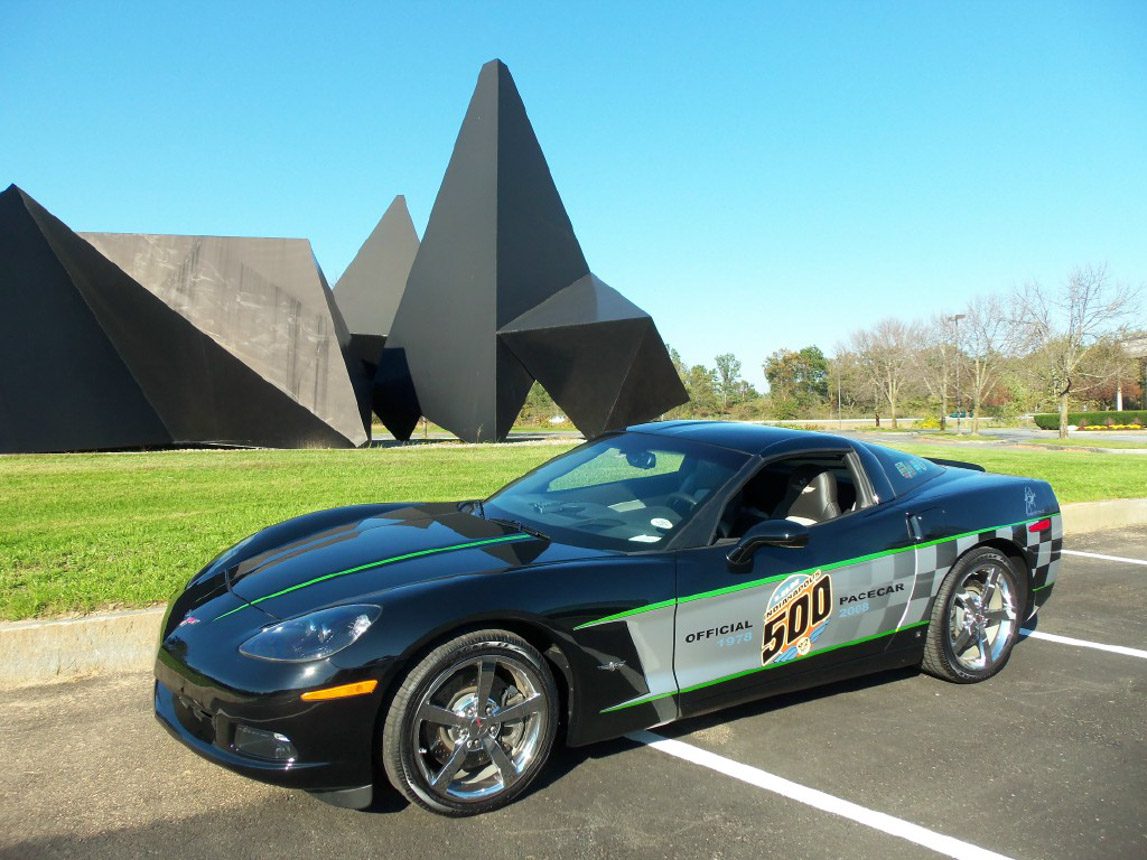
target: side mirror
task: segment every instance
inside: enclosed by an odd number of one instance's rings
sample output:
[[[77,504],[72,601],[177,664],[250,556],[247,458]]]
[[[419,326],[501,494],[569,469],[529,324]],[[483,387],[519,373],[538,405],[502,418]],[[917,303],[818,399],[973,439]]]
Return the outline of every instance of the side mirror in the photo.
[[[761,546],[773,546],[789,548],[800,548],[808,545],[809,531],[807,526],[787,520],[774,519],[764,521],[750,528],[737,544],[727,553],[727,562],[730,569],[735,572],[745,572],[751,569],[753,555]]]

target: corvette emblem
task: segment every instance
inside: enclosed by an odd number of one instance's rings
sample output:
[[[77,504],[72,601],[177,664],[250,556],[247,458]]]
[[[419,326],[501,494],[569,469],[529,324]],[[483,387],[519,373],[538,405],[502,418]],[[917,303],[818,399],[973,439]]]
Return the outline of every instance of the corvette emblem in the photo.
[[[191,625],[199,623],[199,619],[193,616],[186,616],[176,627],[181,627],[187,625]]]

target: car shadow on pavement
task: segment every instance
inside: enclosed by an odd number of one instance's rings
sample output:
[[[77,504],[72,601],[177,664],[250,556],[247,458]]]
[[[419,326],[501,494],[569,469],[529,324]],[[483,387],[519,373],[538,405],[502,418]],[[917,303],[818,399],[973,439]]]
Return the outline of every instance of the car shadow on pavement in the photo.
[[[835,696],[844,693],[860,691],[893,683],[921,675],[921,669],[916,665],[834,682],[795,692],[780,694],[730,707],[708,714],[679,721],[654,730],[659,734],[675,738],[712,728],[719,725],[776,711],[780,711],[793,706]]]
[[[790,707],[853,692],[858,692],[907,680],[923,674],[918,666],[910,666],[839,681],[800,691],[776,695],[723,709],[706,715],[681,720],[655,729],[656,733],[672,738],[679,738],[721,725],[774,712],[781,712]],[[639,744],[624,737],[580,747],[566,747],[559,736],[547,765],[525,796],[546,789],[562,780],[573,771],[589,760],[601,760],[636,749]],[[399,813],[408,808],[409,803],[387,784],[382,775],[373,805],[364,811],[376,814]],[[1035,629],[1036,619],[1024,625],[1025,629]]]

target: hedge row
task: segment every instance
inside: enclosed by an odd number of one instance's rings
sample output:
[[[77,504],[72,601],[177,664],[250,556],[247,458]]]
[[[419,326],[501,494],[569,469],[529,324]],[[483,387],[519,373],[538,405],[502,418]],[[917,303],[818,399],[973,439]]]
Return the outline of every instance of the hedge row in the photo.
[[[1123,411],[1073,412],[1068,413],[1068,424],[1077,426],[1114,424],[1121,425],[1129,425],[1134,424],[1147,425],[1147,410],[1125,410]],[[1035,423],[1042,429],[1050,430],[1059,428],[1059,413],[1041,413],[1033,416]]]

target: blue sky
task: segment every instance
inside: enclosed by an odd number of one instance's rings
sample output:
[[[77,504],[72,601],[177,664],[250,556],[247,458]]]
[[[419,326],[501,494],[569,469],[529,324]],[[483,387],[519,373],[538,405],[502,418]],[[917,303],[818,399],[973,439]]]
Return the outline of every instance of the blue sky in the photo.
[[[509,64],[592,270],[653,315],[664,337],[692,363],[734,351],[752,382],[761,385],[760,362],[774,349],[818,344],[828,353],[853,330],[890,315],[914,317],[956,307],[977,293],[1006,291],[1032,278],[1056,285],[1078,264],[1105,262],[1120,281],[1147,284],[1147,3],[594,3],[108,3],[2,0],[0,15],[0,184],[17,183],[76,230],[308,237],[331,283],[337,279],[395,194],[406,194],[417,228],[423,230],[480,66],[495,56]]]

